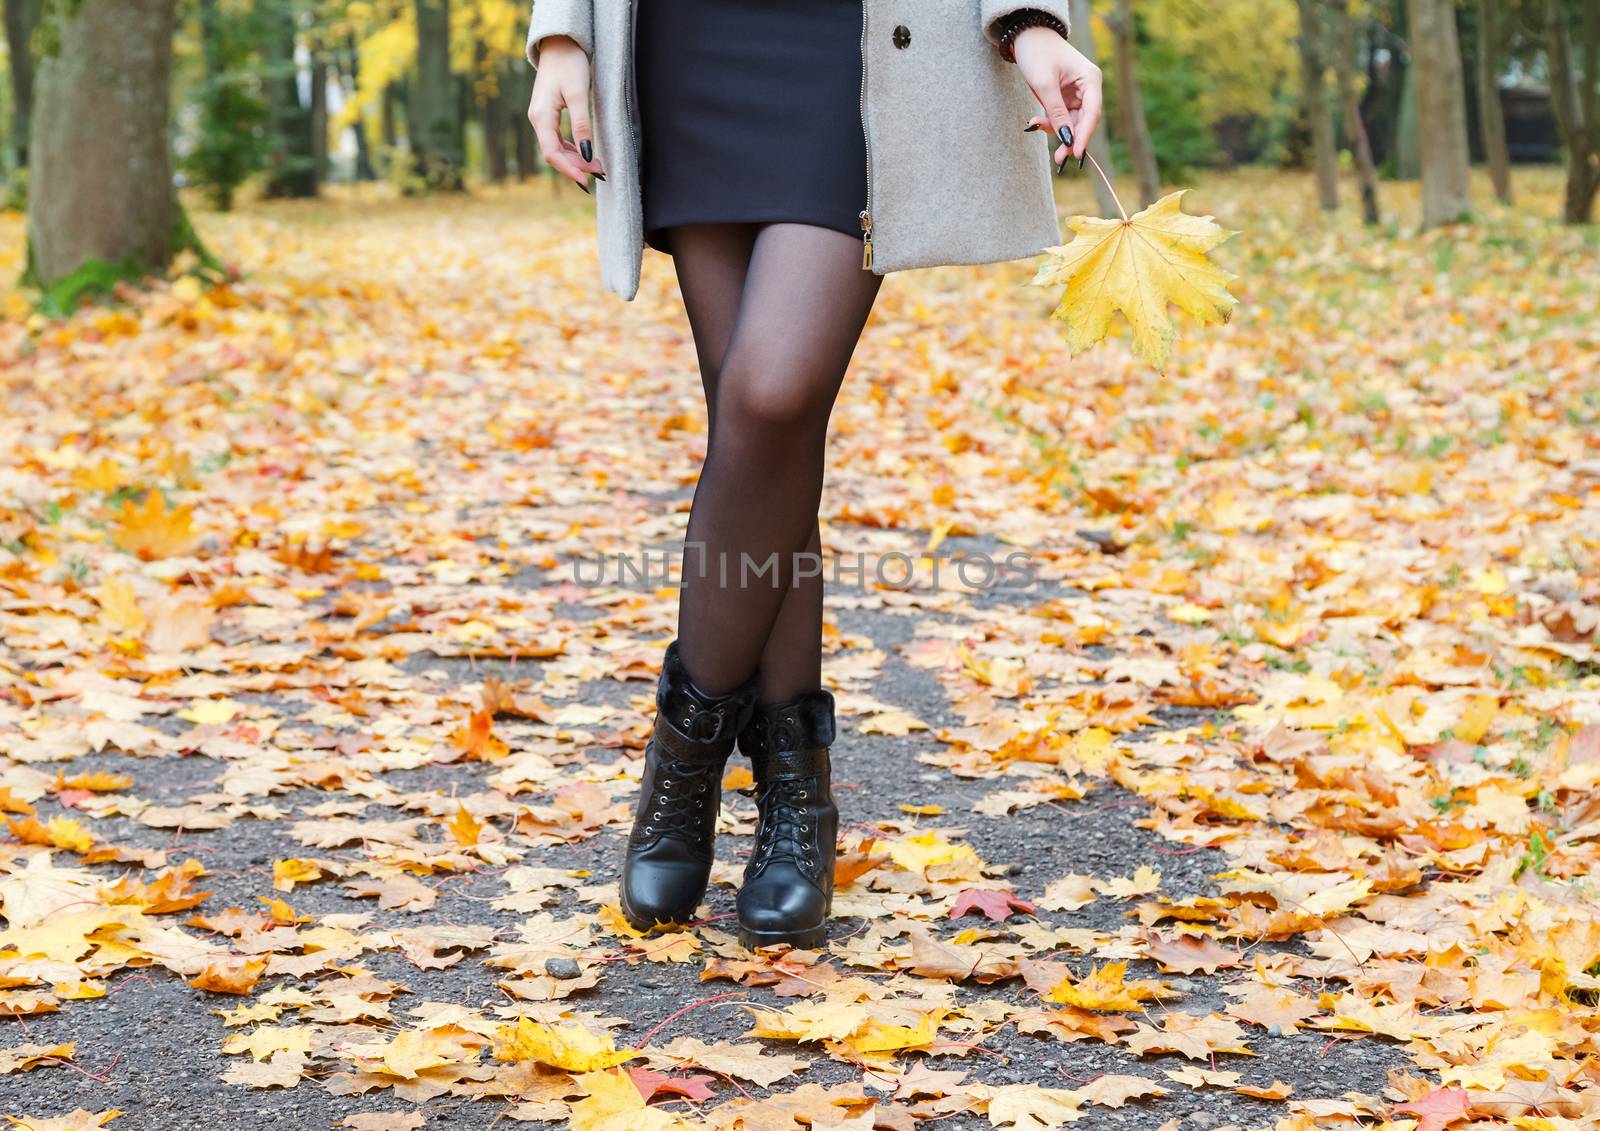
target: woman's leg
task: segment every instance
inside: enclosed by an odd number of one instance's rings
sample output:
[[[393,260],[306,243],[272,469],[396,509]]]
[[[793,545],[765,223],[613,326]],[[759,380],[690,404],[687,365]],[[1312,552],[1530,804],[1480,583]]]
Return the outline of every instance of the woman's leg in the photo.
[[[822,473],[822,444],[833,400],[879,282],[859,267],[860,241],[836,232],[802,225],[707,225],[673,229],[672,250],[700,361],[710,420],[708,460],[696,494],[688,541],[702,546],[685,554],[680,636],[689,672],[712,688],[732,686],[750,673],[752,647],[760,673],[762,702],[780,702],[820,687],[823,577],[790,577],[793,550],[778,550],[768,531],[787,526],[775,511],[757,517],[780,521],[748,523],[736,512],[776,493],[780,509],[805,511],[810,516],[799,552],[821,554],[815,514]],[[776,551],[784,574],[752,578],[740,589],[740,552],[759,564]],[[721,411],[730,356],[737,393],[729,394],[730,412]],[[718,662],[730,623],[741,630],[724,662]],[[773,403],[773,385],[794,394],[784,404]],[[696,622],[707,607],[725,603],[722,614]],[[734,437],[722,437],[722,416],[732,420]],[[718,562],[728,561],[728,585],[722,585]],[[789,483],[797,484],[798,496],[785,495]]]
[[[725,351],[714,348],[727,319],[727,299],[739,242],[714,229],[679,228],[671,236],[712,405],[709,449],[689,520],[678,636],[686,669],[699,687],[710,694],[736,687],[761,667],[763,702],[816,689],[820,659],[821,578],[811,578],[794,589],[794,556],[815,547],[827,425],[840,384],[877,292],[880,278],[860,268],[860,240],[828,229],[794,223],[763,226],[755,236]]]

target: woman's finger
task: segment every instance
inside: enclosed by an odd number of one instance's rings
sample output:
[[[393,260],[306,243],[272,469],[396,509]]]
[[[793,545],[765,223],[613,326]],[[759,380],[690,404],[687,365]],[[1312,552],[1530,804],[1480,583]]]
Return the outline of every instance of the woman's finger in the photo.
[[[1047,117],[1047,127],[1051,133],[1059,134],[1063,127],[1070,129],[1071,115],[1066,106],[1059,80],[1055,80],[1034,89],[1034,93]],[[1067,146],[1063,144],[1055,149],[1053,159],[1059,173],[1067,158]]]
[[[557,172],[587,188],[588,173],[580,165],[578,152],[561,137],[559,126],[562,107],[553,102],[540,101],[531,108],[529,118],[535,130],[543,157]]]
[[[584,170],[603,177],[604,173],[603,167],[594,157],[593,139],[594,135],[586,100],[581,92],[564,92],[572,135],[577,158]]]
[[[1094,73],[1089,80],[1081,84],[1080,95],[1080,105],[1077,112],[1074,130],[1077,143],[1074,148],[1074,155],[1081,158],[1086,152],[1090,141],[1100,124],[1102,112],[1102,92],[1098,73]]]

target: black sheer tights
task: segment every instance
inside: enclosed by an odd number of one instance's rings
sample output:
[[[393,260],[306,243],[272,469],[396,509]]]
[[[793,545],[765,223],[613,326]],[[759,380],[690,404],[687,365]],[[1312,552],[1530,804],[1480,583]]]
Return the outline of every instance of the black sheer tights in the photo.
[[[671,247],[699,358],[710,421],[708,450],[688,524],[679,617],[679,651],[693,683],[710,694],[732,689],[759,669],[761,702],[780,702],[820,687],[823,577],[807,575],[805,553],[820,553],[817,516],[823,482],[825,436],[834,401],[878,290],[879,278],[861,267],[861,241],[833,230],[801,224],[729,225],[680,226],[669,231]]]

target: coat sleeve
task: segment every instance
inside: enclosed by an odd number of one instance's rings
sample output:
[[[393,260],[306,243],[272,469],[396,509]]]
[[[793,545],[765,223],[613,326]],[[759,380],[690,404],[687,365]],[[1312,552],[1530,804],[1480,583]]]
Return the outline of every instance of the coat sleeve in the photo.
[[[537,68],[538,62],[538,44],[544,37],[558,35],[572,38],[591,58],[593,53],[593,0],[534,0],[525,52],[529,62]]]
[[[982,25],[990,41],[998,42],[1006,18],[1021,11],[1034,10],[1045,12],[1059,19],[1064,27],[1070,28],[1070,7],[1067,0],[980,0]]]

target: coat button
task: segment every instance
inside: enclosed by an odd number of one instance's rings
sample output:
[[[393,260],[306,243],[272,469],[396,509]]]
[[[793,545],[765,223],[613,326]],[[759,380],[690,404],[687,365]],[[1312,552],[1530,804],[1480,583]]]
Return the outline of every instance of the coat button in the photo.
[[[897,25],[893,31],[892,36],[892,42],[895,47],[902,50],[908,48],[911,42],[911,31],[904,25]]]

